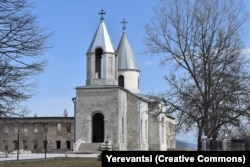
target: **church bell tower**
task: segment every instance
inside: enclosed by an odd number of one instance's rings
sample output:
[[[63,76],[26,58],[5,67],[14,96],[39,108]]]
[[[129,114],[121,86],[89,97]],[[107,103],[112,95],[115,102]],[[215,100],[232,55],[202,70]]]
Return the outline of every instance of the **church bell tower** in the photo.
[[[124,19],[121,23],[123,24],[123,33],[117,49],[118,61],[118,85],[132,92],[133,93],[139,93],[139,75],[140,71],[138,66],[131,46],[126,35],[126,28],[125,24],[128,22]]]
[[[87,52],[87,76],[86,85],[117,85],[117,58],[115,52],[115,50],[113,46],[108,32],[104,21],[104,17],[105,12],[102,10],[98,13],[101,15],[101,19],[98,27],[90,45]]]

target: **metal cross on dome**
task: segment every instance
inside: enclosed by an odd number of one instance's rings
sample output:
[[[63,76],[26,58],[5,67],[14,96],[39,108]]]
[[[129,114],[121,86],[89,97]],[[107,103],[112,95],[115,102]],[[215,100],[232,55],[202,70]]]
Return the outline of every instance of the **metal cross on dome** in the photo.
[[[122,22],[120,22],[124,25],[123,26],[122,28],[124,32],[126,29],[126,24],[128,23],[124,18]]]
[[[104,20],[104,17],[103,17],[106,13],[102,8],[101,11],[100,10],[99,15],[101,15],[101,20]]]

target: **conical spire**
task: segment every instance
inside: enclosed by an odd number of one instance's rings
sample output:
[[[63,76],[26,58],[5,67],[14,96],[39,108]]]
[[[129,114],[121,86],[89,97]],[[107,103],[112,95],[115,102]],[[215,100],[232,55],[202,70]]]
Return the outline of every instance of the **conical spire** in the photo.
[[[131,47],[126,36],[125,29],[122,30],[124,30],[119,44],[118,47],[117,51],[118,59],[118,70],[122,69],[131,70],[135,70],[139,71],[139,68],[135,60],[135,58]]]
[[[92,53],[96,51],[94,50],[98,47],[100,47],[102,48],[104,52],[115,52],[108,32],[104,21],[103,16],[102,17],[102,18],[96,32],[88,49],[87,53]]]

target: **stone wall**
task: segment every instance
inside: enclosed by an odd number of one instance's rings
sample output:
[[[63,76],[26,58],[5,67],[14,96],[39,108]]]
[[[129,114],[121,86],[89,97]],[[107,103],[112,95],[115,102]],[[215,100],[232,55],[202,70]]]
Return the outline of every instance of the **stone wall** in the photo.
[[[114,145],[114,149],[118,149],[119,145],[119,129],[120,123],[118,119],[120,114],[118,104],[119,98],[123,95],[119,94],[119,87],[110,87],[94,89],[86,87],[77,89],[76,108],[76,140],[80,139],[85,140],[86,143],[92,143],[92,118],[95,113],[101,113],[104,117],[104,139],[108,137],[111,138],[112,142]]]
[[[128,94],[127,115],[127,123],[128,127],[127,132],[127,149],[130,150],[140,150],[140,143],[139,139],[140,131],[140,121],[138,108],[139,104],[138,98],[131,94]]]

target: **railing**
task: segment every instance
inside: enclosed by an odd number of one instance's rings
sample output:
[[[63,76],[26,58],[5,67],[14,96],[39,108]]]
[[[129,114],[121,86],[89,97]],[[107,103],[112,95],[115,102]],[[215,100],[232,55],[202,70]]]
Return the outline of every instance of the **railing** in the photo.
[[[207,151],[250,151],[250,139],[229,139],[217,140],[203,139],[204,144],[202,150]]]

